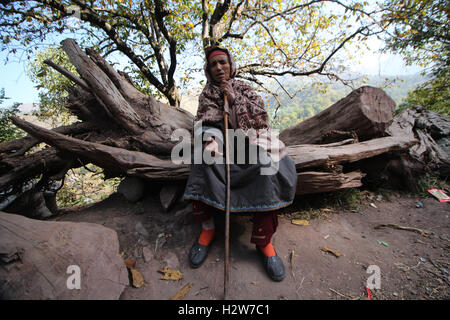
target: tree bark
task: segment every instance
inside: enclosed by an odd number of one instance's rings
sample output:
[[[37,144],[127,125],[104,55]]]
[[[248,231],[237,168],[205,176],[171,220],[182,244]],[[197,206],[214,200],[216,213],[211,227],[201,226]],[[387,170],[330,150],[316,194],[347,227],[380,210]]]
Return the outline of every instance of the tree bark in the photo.
[[[68,137],[53,131],[34,125],[16,117],[12,117],[14,124],[32,135],[54,147],[87,160],[101,167],[117,173],[157,180],[182,180],[187,178],[189,171],[188,165],[176,165],[170,160],[163,160],[146,153],[108,146],[102,144],[84,141]],[[359,143],[346,145],[340,145],[335,143],[328,145],[301,145],[291,146],[287,148],[288,155],[292,158],[296,165],[297,170],[308,168],[328,168],[337,164],[353,162],[372,157],[386,152],[404,150],[416,143],[416,139],[402,139],[398,137],[385,137]]]
[[[287,151],[289,155],[295,162],[297,170],[301,170],[307,168],[327,167],[338,164],[342,164],[354,162],[373,157],[388,152],[405,150],[418,142],[413,138],[405,138],[396,136],[390,137],[378,138],[358,143],[338,146],[333,145],[295,145],[287,147]]]
[[[169,160],[163,160],[146,153],[137,151],[131,151],[120,148],[103,145],[98,143],[83,141],[78,139],[67,137],[59,133],[36,126],[17,117],[11,117],[12,121],[19,127],[41,140],[58,149],[85,159],[118,175],[123,174],[133,176],[138,176],[149,179],[160,180],[176,180],[185,179],[189,170],[187,165],[177,165]]]
[[[280,139],[288,146],[292,145],[310,143],[314,144],[321,143],[324,136],[328,135],[334,131],[354,131],[360,141],[361,141],[383,136],[387,127],[392,123],[393,115],[395,108],[395,103],[382,89],[366,86],[353,91],[347,96],[313,117],[309,118],[294,126],[283,130],[280,135]]]
[[[343,189],[359,187],[362,186],[361,179],[366,175],[360,171],[356,171],[348,173],[321,172],[311,171],[307,171],[298,173],[298,177],[296,193],[297,195],[327,192],[332,192]]]
[[[407,109],[398,114],[391,126],[385,131],[389,134],[397,136],[401,135],[405,138],[410,139],[417,136],[418,143],[408,149],[407,155],[408,159],[403,159],[400,164],[404,171],[403,175],[411,177],[407,184],[414,185],[413,177],[422,174],[426,172],[438,175],[445,179],[450,178],[450,155],[437,144],[436,140],[450,136],[450,118],[425,109],[422,107],[417,107],[413,109]],[[399,166],[395,165],[398,171]]]

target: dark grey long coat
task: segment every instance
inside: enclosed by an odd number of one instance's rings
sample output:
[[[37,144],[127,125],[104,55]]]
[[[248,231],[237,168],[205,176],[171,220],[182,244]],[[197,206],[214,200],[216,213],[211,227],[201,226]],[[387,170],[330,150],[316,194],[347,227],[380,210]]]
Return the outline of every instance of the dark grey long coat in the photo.
[[[297,177],[294,161],[288,156],[283,157],[279,162],[275,163],[266,152],[258,147],[259,154],[256,160],[250,161],[250,157],[246,155],[244,163],[238,164],[235,156],[234,163],[230,164],[231,182],[231,201],[230,212],[269,212],[290,205],[294,198],[296,189]],[[221,210],[225,210],[226,186],[225,164],[206,164],[203,160],[202,164],[191,164],[191,169],[184,195],[184,199],[198,200]],[[220,144],[223,140],[223,125],[216,122],[214,136]],[[261,169],[267,168],[274,167],[273,174],[261,174]],[[194,134],[202,134],[212,128],[203,126],[202,132]],[[196,146],[202,150],[204,146]]]

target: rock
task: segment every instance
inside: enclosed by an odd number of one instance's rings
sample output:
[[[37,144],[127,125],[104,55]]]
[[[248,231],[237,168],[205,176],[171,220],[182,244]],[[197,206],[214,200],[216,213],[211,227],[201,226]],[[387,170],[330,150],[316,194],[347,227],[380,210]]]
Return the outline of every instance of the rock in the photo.
[[[164,261],[165,266],[169,268],[170,269],[179,269],[180,265],[179,260],[175,253],[171,252],[169,252],[164,258],[163,263]]]
[[[184,208],[177,211],[174,216],[177,218],[182,217],[189,214],[193,212],[193,210],[192,203],[188,203]]]
[[[135,229],[137,233],[145,238],[147,238],[149,237],[149,233],[148,232],[141,222],[139,222],[135,225]]]
[[[45,199],[42,192],[33,189],[25,192],[14,200],[5,210],[11,213],[19,214],[27,217],[34,218],[47,218],[52,216],[52,212],[47,208],[46,204]]]
[[[175,219],[174,218],[175,224],[174,228],[178,230],[182,229],[184,225],[189,225],[192,221],[191,215],[193,211],[192,203],[188,203],[184,208],[177,211],[174,215]]]
[[[450,157],[450,137],[445,137],[438,140],[436,140],[436,142],[445,153]]]
[[[137,202],[143,197],[145,188],[145,184],[143,179],[136,177],[127,177],[123,180],[122,180],[118,187],[117,192],[123,195],[128,201],[133,202]]]
[[[181,194],[181,185],[177,183],[171,183],[163,186],[160,192],[160,201],[163,208],[166,212],[169,210],[172,205],[176,202],[178,198]]]
[[[31,219],[18,215],[0,212],[0,299],[25,299],[30,300],[53,299],[94,299],[118,299],[125,287],[129,285],[128,274],[124,263],[119,253],[119,245],[117,233],[113,230],[100,225],[89,223],[42,221]]]
[[[151,261],[153,257],[153,252],[149,246],[145,246],[144,248],[143,246],[143,256],[144,260],[146,263]]]

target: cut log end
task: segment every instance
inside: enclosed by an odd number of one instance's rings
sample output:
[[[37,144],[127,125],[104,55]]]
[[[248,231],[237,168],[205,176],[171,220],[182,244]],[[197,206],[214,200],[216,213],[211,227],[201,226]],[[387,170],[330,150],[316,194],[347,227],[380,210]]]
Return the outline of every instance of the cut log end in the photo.
[[[354,131],[360,141],[383,136],[387,127],[392,123],[393,116],[395,109],[395,103],[382,89],[366,86],[353,91],[347,96],[313,117],[306,120],[290,128],[283,130],[280,134],[280,138],[286,145],[290,145],[310,143],[319,143],[323,140],[325,135],[335,131]]]

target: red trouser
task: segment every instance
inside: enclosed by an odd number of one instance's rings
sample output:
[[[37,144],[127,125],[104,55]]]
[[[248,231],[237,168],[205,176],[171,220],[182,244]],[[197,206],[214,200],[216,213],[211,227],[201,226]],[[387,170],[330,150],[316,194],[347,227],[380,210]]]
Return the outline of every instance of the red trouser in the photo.
[[[266,246],[271,240],[272,236],[275,232],[277,228],[278,224],[278,218],[277,211],[270,212],[258,213],[253,214],[253,227],[251,239],[251,243],[253,243],[259,246]],[[193,200],[193,218],[195,222],[200,223],[210,219],[212,217],[220,210],[207,205],[200,201]]]

